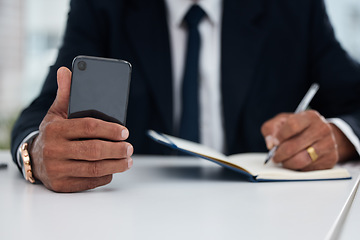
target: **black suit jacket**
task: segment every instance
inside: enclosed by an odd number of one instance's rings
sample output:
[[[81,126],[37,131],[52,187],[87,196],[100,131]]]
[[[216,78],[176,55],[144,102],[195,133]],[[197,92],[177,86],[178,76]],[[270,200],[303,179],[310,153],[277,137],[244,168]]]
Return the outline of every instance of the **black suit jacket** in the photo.
[[[293,112],[312,82],[320,82],[320,89],[311,106],[326,117],[340,117],[350,124],[358,136],[360,136],[360,67],[344,51],[336,40],[321,0],[299,0],[295,1],[281,0],[274,1],[260,0],[224,0],[221,47],[221,86],[226,154],[250,151],[266,151],[265,144],[260,132],[261,124],[279,112]],[[51,68],[40,94],[29,107],[24,110],[15,125],[12,135],[12,152],[13,156],[22,139],[30,132],[36,130],[56,96],[56,71],[61,66],[71,67],[72,59],[78,55],[88,55],[124,59],[132,63],[133,69],[127,120],[130,136],[129,141],[134,145],[135,153],[167,153],[165,148],[153,142],[145,135],[148,128],[173,135],[172,65],[165,4],[163,0],[73,0],[63,43],[56,62]]]

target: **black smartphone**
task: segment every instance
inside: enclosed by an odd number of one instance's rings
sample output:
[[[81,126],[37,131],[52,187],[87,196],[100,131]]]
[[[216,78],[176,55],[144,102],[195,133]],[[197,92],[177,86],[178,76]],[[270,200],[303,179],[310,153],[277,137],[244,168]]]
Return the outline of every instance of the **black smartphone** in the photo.
[[[92,117],[106,121],[118,123],[125,126],[131,75],[131,64],[122,60],[86,56],[85,56],[79,56],[74,58],[72,66],[72,77],[68,113],[68,118],[73,118]]]

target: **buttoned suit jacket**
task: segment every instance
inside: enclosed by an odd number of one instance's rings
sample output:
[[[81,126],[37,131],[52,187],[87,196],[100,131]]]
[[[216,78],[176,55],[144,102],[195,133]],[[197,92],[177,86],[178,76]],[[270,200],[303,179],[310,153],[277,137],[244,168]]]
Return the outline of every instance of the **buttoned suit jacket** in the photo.
[[[310,105],[327,118],[338,117],[350,124],[357,136],[360,136],[360,65],[351,59],[336,40],[322,0],[273,1],[259,0],[224,0],[221,39],[221,93],[223,120],[225,135],[225,153],[230,154],[242,152],[267,151],[259,128],[265,121],[281,112],[293,112],[311,84],[317,81],[320,85],[320,90]],[[158,154],[169,153],[167,149],[153,142],[146,135],[147,128],[174,135],[173,117],[172,68],[166,7],[163,0],[72,0],[62,46],[55,63],[51,68],[39,96],[22,113],[15,125],[12,134],[12,153],[14,157],[17,148],[26,135],[37,129],[55,98],[57,89],[56,72],[61,65],[71,68],[73,58],[78,55],[88,55],[129,60],[133,68],[127,119],[127,126],[130,131],[129,141],[134,145],[135,153]]]

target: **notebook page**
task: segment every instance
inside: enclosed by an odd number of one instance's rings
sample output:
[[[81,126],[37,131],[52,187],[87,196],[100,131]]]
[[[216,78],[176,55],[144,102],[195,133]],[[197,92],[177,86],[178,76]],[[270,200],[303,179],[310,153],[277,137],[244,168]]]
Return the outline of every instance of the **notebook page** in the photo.
[[[322,179],[343,178],[347,178],[351,176],[346,169],[336,166],[334,168],[326,170],[312,171],[304,172],[291,170],[282,168],[281,164],[277,164],[270,162],[264,166],[264,161],[266,157],[266,153],[247,153],[245,154],[239,154],[233,155],[228,157],[228,161],[236,165],[241,166],[249,171],[253,176],[257,176],[257,179],[274,179],[283,180],[287,179],[292,180],[297,179],[301,180],[302,179],[306,180],[313,179]]]

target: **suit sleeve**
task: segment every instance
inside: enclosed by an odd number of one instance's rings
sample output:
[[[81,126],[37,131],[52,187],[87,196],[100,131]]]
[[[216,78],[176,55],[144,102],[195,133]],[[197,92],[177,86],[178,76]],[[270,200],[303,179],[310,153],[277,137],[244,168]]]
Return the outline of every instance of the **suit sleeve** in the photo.
[[[311,1],[312,6],[310,20],[311,24],[310,31],[310,52],[309,56],[311,65],[310,69],[310,74],[312,81],[320,83],[320,89],[318,94],[314,99],[312,106],[315,109],[319,109],[326,118],[331,118],[335,117],[340,118],[350,125],[357,137],[360,138],[360,65],[347,54],[336,39],[327,14],[323,0]]]
[[[50,67],[49,72],[41,91],[38,97],[25,109],[21,113],[13,128],[11,138],[11,151],[13,159],[16,164],[16,152],[20,144],[25,137],[32,132],[38,130],[41,122],[56,97],[57,85],[57,81],[56,77],[58,67],[65,66],[71,70],[72,61],[75,56],[80,55],[84,55],[101,56],[105,55],[106,50],[103,43],[107,39],[104,37],[106,34],[106,28],[103,21],[100,17],[94,5],[97,1],[81,0],[72,0],[70,4],[70,11],[68,15],[68,19],[62,46],[59,51],[57,59],[54,65]]]

